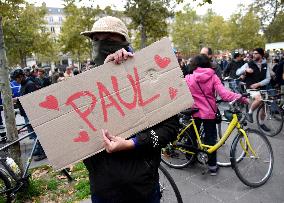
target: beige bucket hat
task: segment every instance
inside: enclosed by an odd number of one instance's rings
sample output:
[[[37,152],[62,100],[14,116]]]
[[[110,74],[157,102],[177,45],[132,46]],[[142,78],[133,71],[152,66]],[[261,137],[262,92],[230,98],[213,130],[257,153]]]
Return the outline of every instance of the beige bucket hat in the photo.
[[[101,32],[108,32],[120,34],[124,36],[126,40],[126,41],[130,43],[130,39],[128,34],[128,30],[125,24],[119,19],[115,17],[111,16],[107,16],[101,18],[94,23],[91,31],[86,31],[79,33],[82,35],[87,36],[91,38],[94,33]]]

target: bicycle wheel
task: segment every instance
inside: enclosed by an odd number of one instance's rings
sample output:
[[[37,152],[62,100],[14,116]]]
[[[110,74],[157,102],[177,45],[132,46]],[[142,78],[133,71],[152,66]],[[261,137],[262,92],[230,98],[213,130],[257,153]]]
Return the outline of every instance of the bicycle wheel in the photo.
[[[183,168],[191,164],[195,161],[195,155],[186,153],[179,150],[176,146],[171,143],[169,143],[166,147],[162,149],[161,159],[163,163],[164,163],[170,167],[178,169]],[[191,146],[197,146],[195,138],[194,140],[186,130],[181,136],[182,136],[182,138],[179,142],[182,144],[188,145]]]
[[[7,190],[11,188],[11,184],[8,178],[1,170],[0,168],[0,202],[6,203],[7,202],[11,202],[11,200],[12,200],[9,192],[4,192]]]
[[[235,138],[237,133],[237,129],[234,129],[231,133],[231,134],[227,139],[223,145],[218,149],[217,154],[217,164],[222,167],[227,167],[231,166],[231,164],[230,153],[232,144]],[[222,134],[224,134],[225,130],[228,128],[229,122],[222,122],[220,126],[218,125],[219,132],[220,128],[221,128],[222,131]],[[237,162],[241,161],[241,159],[245,156],[245,152],[244,150],[242,151],[237,156]],[[247,145],[246,144],[245,149],[247,149]],[[218,138],[220,139],[219,136]]]
[[[243,135],[239,134],[234,141],[232,146],[231,155],[232,168],[234,169],[236,174],[241,181],[246,185],[252,187],[258,187],[266,183],[270,177],[272,173],[274,160],[272,148],[267,138],[261,134],[258,130],[248,129],[246,132],[251,146],[255,153],[255,156],[249,148],[248,149],[246,155],[239,163],[236,158],[239,153],[241,153],[244,149],[242,146],[246,141]]]
[[[265,102],[258,108],[256,117],[257,121],[257,124],[262,133],[268,136],[274,136],[278,134],[279,134],[283,127],[284,118],[283,117],[283,112],[276,103],[276,102]],[[268,129],[266,129],[260,124],[264,124]],[[265,119],[261,122],[259,121],[263,119],[261,118],[264,118]]]
[[[171,202],[172,203],[178,202],[176,203],[182,203],[183,201],[180,193],[176,184],[173,179],[169,173],[164,167],[160,165],[159,168],[159,180],[161,196],[161,202],[167,203]]]

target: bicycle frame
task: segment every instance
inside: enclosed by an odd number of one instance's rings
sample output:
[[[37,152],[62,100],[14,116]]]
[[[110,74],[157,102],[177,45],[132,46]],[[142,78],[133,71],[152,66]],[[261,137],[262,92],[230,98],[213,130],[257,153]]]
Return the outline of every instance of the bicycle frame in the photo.
[[[252,148],[247,135],[245,131],[242,129],[241,124],[240,124],[238,119],[237,114],[234,113],[231,121],[229,124],[229,125],[221,139],[213,146],[203,144],[198,131],[197,127],[193,118],[192,118],[190,123],[179,133],[177,137],[177,141],[180,140],[181,137],[186,130],[192,126],[193,126],[197,140],[199,146],[201,150],[203,150],[209,154],[210,154],[218,150],[225,142],[231,134],[234,129],[236,128],[241,132],[245,139],[248,146],[248,147],[254,156],[256,156],[256,154]],[[196,153],[184,149],[180,147],[177,147],[180,151],[195,155],[194,154]],[[248,156],[248,151],[246,150],[244,146],[243,145],[243,149],[246,153]]]

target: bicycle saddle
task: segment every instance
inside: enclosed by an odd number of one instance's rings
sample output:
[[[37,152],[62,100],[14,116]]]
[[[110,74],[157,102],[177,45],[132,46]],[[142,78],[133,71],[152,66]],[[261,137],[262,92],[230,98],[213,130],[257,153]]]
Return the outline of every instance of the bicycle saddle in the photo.
[[[182,114],[186,116],[190,116],[195,113],[199,111],[199,109],[197,108],[190,108],[188,109],[187,109],[183,111],[179,112]]]

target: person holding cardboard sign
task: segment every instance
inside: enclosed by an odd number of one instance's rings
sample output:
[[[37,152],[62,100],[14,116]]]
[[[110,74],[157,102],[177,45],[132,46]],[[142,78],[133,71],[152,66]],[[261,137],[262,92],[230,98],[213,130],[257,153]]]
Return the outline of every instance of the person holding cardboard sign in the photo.
[[[161,158],[161,148],[165,146],[169,142],[175,140],[178,130],[178,118],[174,116],[152,127],[132,136],[129,140],[121,137],[111,135],[106,129],[102,129],[102,134],[104,141],[105,151],[88,158],[83,161],[86,166],[89,173],[92,203],[125,203],[129,202],[142,203],[160,203],[160,197],[158,169]],[[81,34],[90,37],[93,41],[93,55],[95,67],[110,62],[119,64],[130,57],[134,57],[129,45],[130,40],[128,35],[128,31],[124,23],[118,18],[108,16],[99,19],[95,22],[91,31],[82,32]]]

